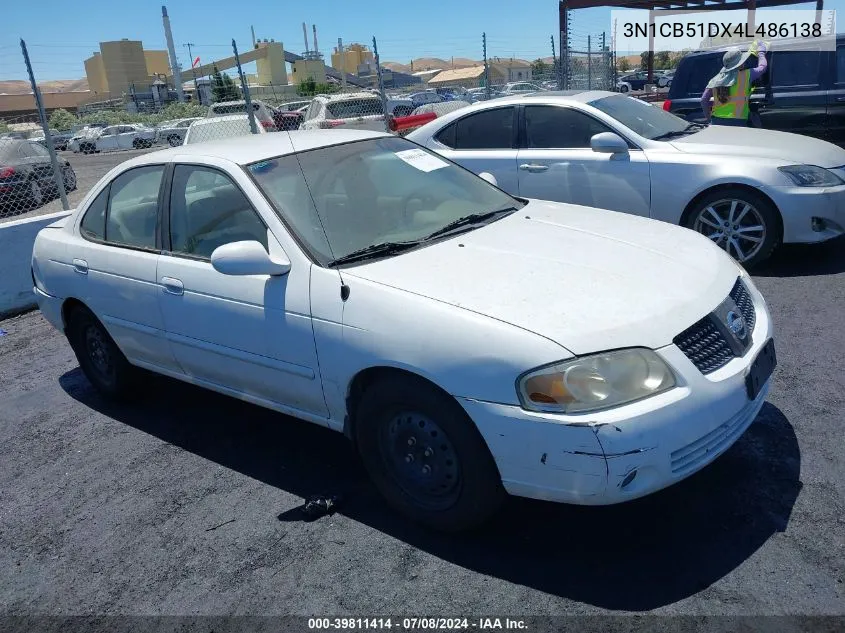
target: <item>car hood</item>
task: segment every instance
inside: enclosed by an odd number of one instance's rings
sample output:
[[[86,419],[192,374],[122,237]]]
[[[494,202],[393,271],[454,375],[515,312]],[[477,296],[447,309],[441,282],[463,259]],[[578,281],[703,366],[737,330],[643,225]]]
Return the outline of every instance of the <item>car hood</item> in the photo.
[[[827,168],[839,167],[845,165],[845,150],[831,143],[807,136],[778,131],[717,125],[708,127],[697,133],[671,141],[672,145],[681,152],[742,156],[757,158],[769,158],[792,164],[809,164]]]
[[[366,279],[476,312],[541,335],[577,354],[634,346],[656,348],[669,344],[675,336],[715,308],[729,294],[739,270],[728,256],[697,233],[666,223],[610,211],[572,205],[533,200],[520,211],[484,227],[403,255],[343,269],[343,276]]]

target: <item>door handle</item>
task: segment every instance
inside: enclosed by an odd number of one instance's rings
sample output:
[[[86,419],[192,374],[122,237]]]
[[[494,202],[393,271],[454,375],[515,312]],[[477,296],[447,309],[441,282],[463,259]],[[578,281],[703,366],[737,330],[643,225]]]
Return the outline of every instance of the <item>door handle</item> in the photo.
[[[836,100],[838,102],[845,102],[845,96],[839,96],[841,97],[837,97]]]
[[[547,165],[533,164],[522,164],[518,166],[520,170],[528,171],[533,173],[546,171],[549,167]]]
[[[82,274],[88,274],[89,269],[88,264],[85,260],[79,259],[73,259],[72,264],[75,272]]]
[[[181,280],[165,276],[161,278],[161,283],[165,291],[170,294],[177,295],[184,295],[184,286]]]

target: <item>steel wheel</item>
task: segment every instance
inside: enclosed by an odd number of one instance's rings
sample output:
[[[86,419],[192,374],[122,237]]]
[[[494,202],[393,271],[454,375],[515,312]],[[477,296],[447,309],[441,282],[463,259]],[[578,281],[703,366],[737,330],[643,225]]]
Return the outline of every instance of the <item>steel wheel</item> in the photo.
[[[92,368],[98,372],[103,382],[110,384],[114,382],[116,369],[109,346],[100,327],[94,324],[90,324],[85,330],[84,335],[85,350],[91,363]]]
[[[396,484],[420,506],[429,510],[440,510],[453,506],[461,490],[461,471],[455,449],[450,439],[441,427],[427,416],[415,411],[404,411],[393,416],[387,424],[382,425],[379,441],[380,456]]]
[[[764,245],[767,235],[766,223],[760,211],[752,204],[746,201],[737,199],[721,199],[709,204],[700,210],[693,224],[693,229],[709,238],[739,262],[744,263],[755,257]]]

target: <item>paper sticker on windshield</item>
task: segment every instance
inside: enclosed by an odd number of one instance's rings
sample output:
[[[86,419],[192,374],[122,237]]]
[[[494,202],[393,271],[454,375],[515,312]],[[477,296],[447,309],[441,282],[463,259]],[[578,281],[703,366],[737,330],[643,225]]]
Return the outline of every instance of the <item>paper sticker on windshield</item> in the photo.
[[[395,155],[408,164],[424,172],[429,172],[441,168],[446,167],[450,164],[441,159],[420,149],[410,149],[394,153]]]

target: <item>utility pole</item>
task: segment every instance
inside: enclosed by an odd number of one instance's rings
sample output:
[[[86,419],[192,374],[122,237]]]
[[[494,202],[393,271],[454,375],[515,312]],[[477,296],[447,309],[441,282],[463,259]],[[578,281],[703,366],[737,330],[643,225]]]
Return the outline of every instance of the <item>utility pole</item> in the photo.
[[[41,93],[36,82],[25,42],[21,38],[20,43],[25,63],[29,77],[40,120],[45,136],[45,142],[50,156],[54,180],[57,186],[63,209],[66,210],[70,209],[64,182],[64,175],[59,165],[49,126],[49,124],[43,104]]]
[[[561,89],[568,89],[569,37],[569,12],[566,0],[559,0],[559,18],[560,40],[560,77],[559,81]]]
[[[588,86],[588,90],[592,90],[592,65],[591,42],[591,37],[589,34],[587,37],[587,64]]]
[[[163,23],[170,60],[173,79],[179,102],[184,102],[184,96],[180,69],[176,55],[169,19],[166,7],[162,5],[162,15]]]
[[[378,88],[382,104],[383,113],[384,113],[386,131],[389,131],[389,115],[387,105],[387,100],[384,88],[383,78],[379,55],[377,47],[377,42],[375,36],[373,38],[373,48],[374,60],[376,65]]]
[[[612,52],[612,78],[613,82],[610,90],[615,90],[618,76],[617,73],[617,19],[614,19],[613,26],[612,40],[611,44]]]
[[[252,134],[258,134],[255,118],[255,115],[252,107],[251,98],[248,85],[244,73],[243,73],[235,39],[232,39],[232,46],[243,93],[250,127]]]
[[[603,76],[602,80],[602,84],[604,84],[610,74],[608,65],[607,61],[608,57],[606,42],[606,32],[603,31],[601,35],[601,45],[602,55],[601,53],[602,67],[603,65],[602,72]],[[603,85],[599,88],[604,89],[610,89],[606,86]]]
[[[552,61],[552,68],[553,72],[557,72],[556,68],[558,65],[555,54],[555,43],[553,35],[549,37],[551,41]]]
[[[489,68],[487,58],[486,33],[485,31],[482,35],[483,52],[484,74],[485,91],[486,99],[489,100],[491,95],[491,90],[489,76]]]
[[[346,93],[347,85],[346,55],[343,46],[342,38],[338,38],[338,52],[341,57],[342,92]]]
[[[184,44],[188,49],[189,57],[192,68],[192,72],[196,98],[197,102],[201,104],[201,99],[199,91],[194,62],[194,58],[192,54],[192,49],[191,47],[196,44],[190,43]]]

